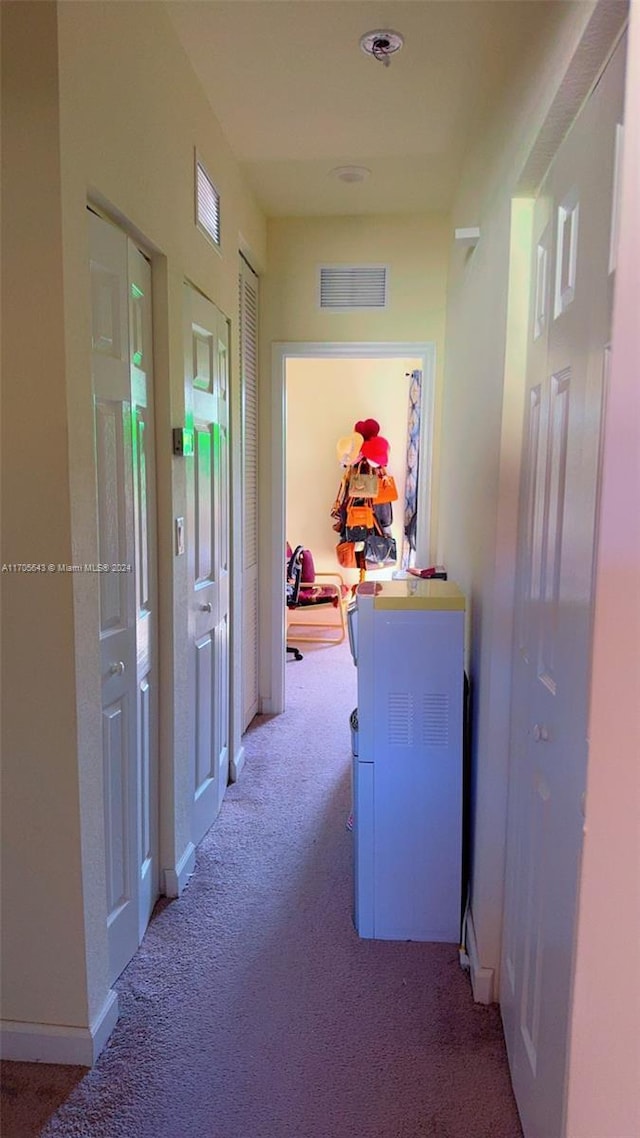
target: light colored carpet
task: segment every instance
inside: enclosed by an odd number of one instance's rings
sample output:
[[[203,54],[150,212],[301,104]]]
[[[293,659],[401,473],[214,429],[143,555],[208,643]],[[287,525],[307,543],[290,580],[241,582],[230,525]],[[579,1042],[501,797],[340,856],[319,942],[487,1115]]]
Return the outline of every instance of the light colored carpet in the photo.
[[[195,874],[180,901],[159,903],[141,949],[118,983],[121,1018],[94,1070],[5,1063],[3,1138],[339,1138],[519,1138],[521,1131],[510,1085],[498,1010],[472,1004],[468,976],[459,969],[457,946],[359,940],[352,925],[351,837],[345,826],[350,804],[350,744],[348,716],[355,703],[355,673],[346,644],[328,649],[310,648],[302,661],[287,663],[288,709],[280,718],[257,717],[246,737],[247,764],[239,782],[228,791],[220,817],[200,847]]]

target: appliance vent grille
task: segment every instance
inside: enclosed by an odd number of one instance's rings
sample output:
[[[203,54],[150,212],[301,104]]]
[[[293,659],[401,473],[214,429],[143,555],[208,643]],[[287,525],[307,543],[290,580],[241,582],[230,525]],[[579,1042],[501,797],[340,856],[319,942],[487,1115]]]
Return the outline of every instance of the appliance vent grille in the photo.
[[[449,697],[445,694],[424,694],[423,699],[423,745],[445,747],[449,744]]]
[[[201,161],[196,156],[195,216],[196,224],[218,248],[221,243],[220,220],[220,196]]]
[[[386,265],[327,265],[319,267],[319,298],[320,308],[336,311],[373,308],[382,309],[387,307],[388,293],[388,274]]]
[[[387,709],[388,713],[388,744],[396,746],[411,746],[413,742],[414,728],[414,704],[412,695],[408,693],[389,693]]]

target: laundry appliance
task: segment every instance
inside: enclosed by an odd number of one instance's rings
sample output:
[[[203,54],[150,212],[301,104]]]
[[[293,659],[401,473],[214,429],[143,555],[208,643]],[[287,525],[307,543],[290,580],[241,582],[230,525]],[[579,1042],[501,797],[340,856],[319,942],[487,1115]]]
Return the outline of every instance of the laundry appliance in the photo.
[[[413,579],[361,583],[356,592],[357,613],[350,619],[352,652],[357,665],[358,715],[358,743],[352,769],[354,861],[354,922],[360,937],[456,942],[460,941],[462,858],[464,648],[465,597],[452,581]]]

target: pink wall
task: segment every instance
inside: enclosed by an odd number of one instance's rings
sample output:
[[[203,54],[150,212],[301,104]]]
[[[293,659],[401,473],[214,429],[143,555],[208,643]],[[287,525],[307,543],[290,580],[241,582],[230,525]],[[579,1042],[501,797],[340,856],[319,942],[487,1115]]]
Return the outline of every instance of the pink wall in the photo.
[[[606,421],[596,597],[586,822],[576,955],[574,1002],[571,1036],[566,1138],[632,1138],[640,1133],[640,338],[640,5],[632,2],[628,61],[620,240],[618,254],[612,359]]]

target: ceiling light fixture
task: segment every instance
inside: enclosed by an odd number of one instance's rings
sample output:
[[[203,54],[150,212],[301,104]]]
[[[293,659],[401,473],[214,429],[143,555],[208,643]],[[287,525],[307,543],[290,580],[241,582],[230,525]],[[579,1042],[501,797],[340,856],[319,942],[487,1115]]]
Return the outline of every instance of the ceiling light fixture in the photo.
[[[391,30],[375,30],[363,35],[360,40],[360,46],[363,52],[372,56],[386,67],[390,64],[391,56],[402,48],[405,40],[401,34]]]
[[[336,167],[330,171],[330,175],[335,178],[344,182],[349,183],[363,182],[370,176],[371,171],[364,166],[350,165]]]

